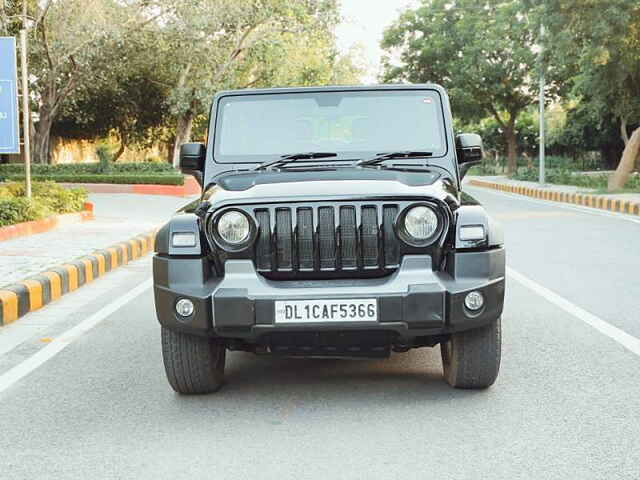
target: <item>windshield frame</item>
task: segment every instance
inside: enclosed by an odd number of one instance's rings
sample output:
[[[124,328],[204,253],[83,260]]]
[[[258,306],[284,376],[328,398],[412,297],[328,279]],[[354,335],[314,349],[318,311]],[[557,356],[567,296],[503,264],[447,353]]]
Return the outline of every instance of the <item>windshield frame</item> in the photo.
[[[428,92],[436,97],[438,105],[436,114],[442,140],[442,150],[435,155],[421,159],[422,163],[426,159],[440,159],[450,156],[451,147],[445,110],[448,106],[448,100],[438,88],[434,88],[429,85],[411,86],[403,86],[399,85],[393,87],[389,86],[368,88],[358,87],[321,87],[315,88],[254,90],[220,92],[212,106],[210,125],[213,131],[209,138],[209,152],[211,160],[218,165],[241,165],[248,168],[253,165],[258,165],[270,159],[276,160],[280,155],[273,154],[264,156],[261,160],[218,160],[216,157],[223,116],[220,111],[225,99],[229,97],[239,96],[268,95],[323,94],[333,94],[337,93],[348,94],[391,92],[395,91],[404,92]],[[295,163],[299,164],[308,163],[337,165],[346,163],[348,164],[379,153],[372,150],[342,152],[336,157],[318,159],[300,160]]]

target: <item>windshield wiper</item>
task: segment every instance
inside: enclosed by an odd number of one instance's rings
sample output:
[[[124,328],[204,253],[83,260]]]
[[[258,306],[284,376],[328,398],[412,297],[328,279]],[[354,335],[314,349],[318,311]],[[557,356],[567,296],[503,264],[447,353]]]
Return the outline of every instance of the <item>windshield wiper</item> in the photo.
[[[266,169],[270,167],[283,165],[303,159],[316,159],[323,158],[336,157],[338,153],[332,152],[303,152],[301,153],[297,153],[282,155],[279,159],[275,160],[271,160],[263,163],[255,168],[255,170],[259,170]]]
[[[358,166],[363,166],[376,165],[390,159],[416,158],[425,157],[429,157],[433,155],[433,152],[421,151],[397,151],[395,152],[379,153],[375,156],[371,158],[367,159],[362,159],[355,164]]]

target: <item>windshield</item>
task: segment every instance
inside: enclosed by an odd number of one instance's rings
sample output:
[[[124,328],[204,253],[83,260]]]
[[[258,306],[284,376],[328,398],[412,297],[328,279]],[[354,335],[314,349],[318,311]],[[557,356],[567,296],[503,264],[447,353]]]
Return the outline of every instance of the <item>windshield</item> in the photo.
[[[364,158],[381,152],[398,151],[431,151],[434,157],[446,154],[446,147],[440,99],[437,92],[428,90],[380,91],[365,91],[261,94],[223,97],[218,104],[214,154],[216,162],[236,163],[263,162],[284,155],[303,152],[336,152],[336,157],[322,159],[323,162]]]

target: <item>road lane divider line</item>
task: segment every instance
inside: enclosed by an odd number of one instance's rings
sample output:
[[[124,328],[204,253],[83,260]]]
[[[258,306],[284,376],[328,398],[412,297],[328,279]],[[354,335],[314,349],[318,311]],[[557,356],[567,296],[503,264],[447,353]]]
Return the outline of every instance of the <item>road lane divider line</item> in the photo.
[[[45,363],[110,316],[145,292],[151,288],[153,284],[151,277],[121,297],[105,306],[90,316],[51,341],[33,355],[15,366],[0,376],[0,394]]]
[[[538,294],[557,307],[582,321],[601,333],[615,341],[636,355],[640,356],[640,339],[629,334],[591,313],[576,305],[550,290],[507,266],[506,271],[508,275],[519,283]]]
[[[37,310],[66,294],[76,290],[112,270],[142,256],[151,251],[155,237],[155,231],[138,235],[129,240],[103,250],[97,250],[93,253],[63,264],[51,267],[46,271],[18,282],[0,288],[0,327],[12,323],[30,312]]]

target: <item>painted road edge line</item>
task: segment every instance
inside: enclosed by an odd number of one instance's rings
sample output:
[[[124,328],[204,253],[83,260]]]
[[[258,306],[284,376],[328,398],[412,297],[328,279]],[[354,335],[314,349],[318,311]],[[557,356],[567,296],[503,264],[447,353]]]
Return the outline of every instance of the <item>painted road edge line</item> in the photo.
[[[544,298],[551,303],[573,316],[594,328],[596,330],[615,341],[636,355],[640,356],[640,339],[629,334],[567,300],[552,291],[519,273],[509,267],[506,268],[507,275]]]
[[[156,231],[152,231],[138,235],[130,239],[60,265],[54,266],[45,271],[21,281],[0,288],[0,327],[10,324],[29,313],[37,310],[66,294],[74,291],[113,270],[132,261],[142,257],[153,250]]]
[[[0,394],[66,348],[78,338],[85,334],[104,320],[124,306],[152,287],[152,279],[149,278],[129,292],[116,300],[110,303],[73,327],[54,339],[48,344],[33,355],[0,376]]]
[[[563,192],[545,189],[485,181],[471,178],[468,182],[469,185],[487,188],[550,201],[565,203],[614,212],[640,216],[640,204],[620,199],[613,199],[598,195]]]

